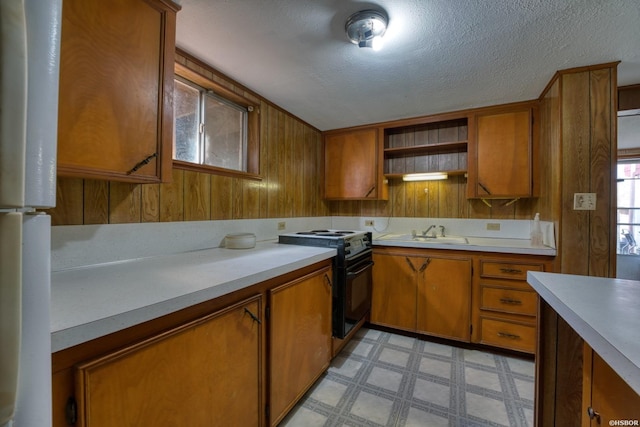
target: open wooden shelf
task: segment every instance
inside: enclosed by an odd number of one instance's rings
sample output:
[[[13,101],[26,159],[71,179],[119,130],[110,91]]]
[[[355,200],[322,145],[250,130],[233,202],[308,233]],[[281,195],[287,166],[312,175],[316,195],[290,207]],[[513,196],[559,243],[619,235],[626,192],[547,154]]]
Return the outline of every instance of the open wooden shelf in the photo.
[[[421,155],[421,154],[438,153],[459,152],[463,152],[467,151],[468,141],[456,141],[454,142],[447,142],[404,147],[384,148],[384,157],[386,158]]]

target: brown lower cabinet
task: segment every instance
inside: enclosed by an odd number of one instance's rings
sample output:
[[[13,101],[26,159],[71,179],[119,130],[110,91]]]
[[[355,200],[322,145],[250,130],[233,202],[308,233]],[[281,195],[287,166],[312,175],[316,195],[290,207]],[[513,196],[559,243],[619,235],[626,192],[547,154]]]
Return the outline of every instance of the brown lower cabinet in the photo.
[[[491,254],[476,252],[395,247],[375,247],[374,254],[373,297],[372,304],[371,323],[390,328],[533,354],[536,346],[536,330],[538,296],[526,282],[527,271],[552,271],[553,257],[513,254]]]
[[[538,295],[526,281],[527,271],[551,271],[550,261],[547,257],[503,254],[495,255],[478,255],[476,275],[474,273],[473,294],[473,323],[472,342],[512,350],[533,354],[536,347]]]
[[[261,332],[258,322],[247,312],[259,314],[261,297],[257,296],[165,333],[88,362],[76,366],[76,384],[79,426],[105,427],[116,426],[255,426],[260,424],[259,395],[260,344]]]
[[[543,299],[539,301],[539,331],[536,358],[535,416],[534,425],[538,427],[580,427],[632,426],[640,424],[640,396],[579,334],[562,316]]]
[[[582,427],[592,426],[629,425],[637,425],[640,421],[640,397],[588,344],[584,343],[582,414]]]
[[[303,394],[328,367],[332,353],[331,328],[331,260],[326,260],[235,292],[53,354],[53,426],[119,427],[136,426],[257,426],[276,425]]]
[[[331,272],[328,268],[324,270],[285,284],[269,291],[270,305],[269,323],[270,329],[270,394],[269,413],[272,426],[276,426],[295,404],[329,366],[331,358],[331,316],[332,312],[331,299]]]
[[[450,256],[406,248],[390,248],[375,249],[373,257],[374,261],[371,323],[383,326],[456,340],[469,341],[470,329],[471,279],[471,257],[456,255]]]

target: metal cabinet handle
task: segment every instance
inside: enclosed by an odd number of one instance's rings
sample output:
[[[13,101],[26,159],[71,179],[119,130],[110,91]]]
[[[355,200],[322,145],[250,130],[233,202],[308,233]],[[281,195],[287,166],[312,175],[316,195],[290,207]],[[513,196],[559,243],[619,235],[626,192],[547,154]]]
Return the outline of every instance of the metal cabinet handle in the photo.
[[[419,270],[419,272],[423,272],[427,267],[429,264],[431,260],[430,258],[426,258],[422,265],[421,266]]]
[[[75,425],[78,420],[78,411],[76,399],[73,396],[69,397],[65,406],[65,418],[68,425]]]
[[[488,188],[483,185],[482,183],[478,182],[478,184],[482,189],[483,190],[489,195],[491,195],[491,193],[488,189]]]
[[[261,324],[261,322],[259,318],[248,309],[245,306],[244,311],[244,313],[249,315],[252,319],[254,321],[258,323],[259,324]]]
[[[601,421],[601,417],[600,414],[591,407],[588,407],[587,410],[587,414],[591,420],[595,419],[596,420],[599,425]]]
[[[324,275],[325,282],[330,290],[332,290],[332,284],[331,280],[326,272]]]
[[[515,340],[521,338],[519,335],[502,332],[498,332],[497,335],[501,337]]]
[[[374,191],[376,187],[374,185],[365,195],[364,197],[367,197]]]
[[[509,298],[500,298],[500,302],[504,304],[511,305],[522,305],[522,301]]]
[[[500,268],[500,271],[504,273],[513,274],[520,274],[524,272],[520,269],[508,268]]]
[[[127,172],[127,175],[130,175],[138,170],[145,165],[147,165],[152,159],[157,157],[158,156],[157,152],[150,155],[135,165],[132,169]]]
[[[414,266],[410,259],[407,257],[405,257],[405,260],[410,267],[413,272],[417,272],[417,271]]]

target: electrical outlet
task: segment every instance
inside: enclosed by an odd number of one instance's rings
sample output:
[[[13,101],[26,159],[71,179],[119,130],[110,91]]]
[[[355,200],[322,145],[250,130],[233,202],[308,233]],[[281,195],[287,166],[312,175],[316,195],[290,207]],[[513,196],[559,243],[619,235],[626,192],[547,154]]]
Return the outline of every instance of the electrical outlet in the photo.
[[[374,220],[368,219],[370,220],[365,220],[364,225],[367,226],[373,227],[374,225]]]
[[[277,229],[280,230],[285,230],[286,226],[286,222],[282,221],[283,222],[278,222],[277,225]]]
[[[595,210],[596,206],[596,193],[574,193],[574,199],[573,210]]]
[[[500,223],[487,223],[486,226],[486,230],[495,231],[499,231],[500,229]]]

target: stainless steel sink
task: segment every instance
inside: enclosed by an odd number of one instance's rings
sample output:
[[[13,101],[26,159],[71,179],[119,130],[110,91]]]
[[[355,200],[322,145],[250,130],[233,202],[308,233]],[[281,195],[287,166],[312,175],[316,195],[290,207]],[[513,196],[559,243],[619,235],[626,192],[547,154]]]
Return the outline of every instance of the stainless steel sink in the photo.
[[[469,244],[467,238],[461,236],[429,237],[418,235],[415,236],[411,234],[395,234],[391,233],[378,237],[377,240],[394,241],[411,241],[424,243],[431,244],[462,244],[464,245]]]

